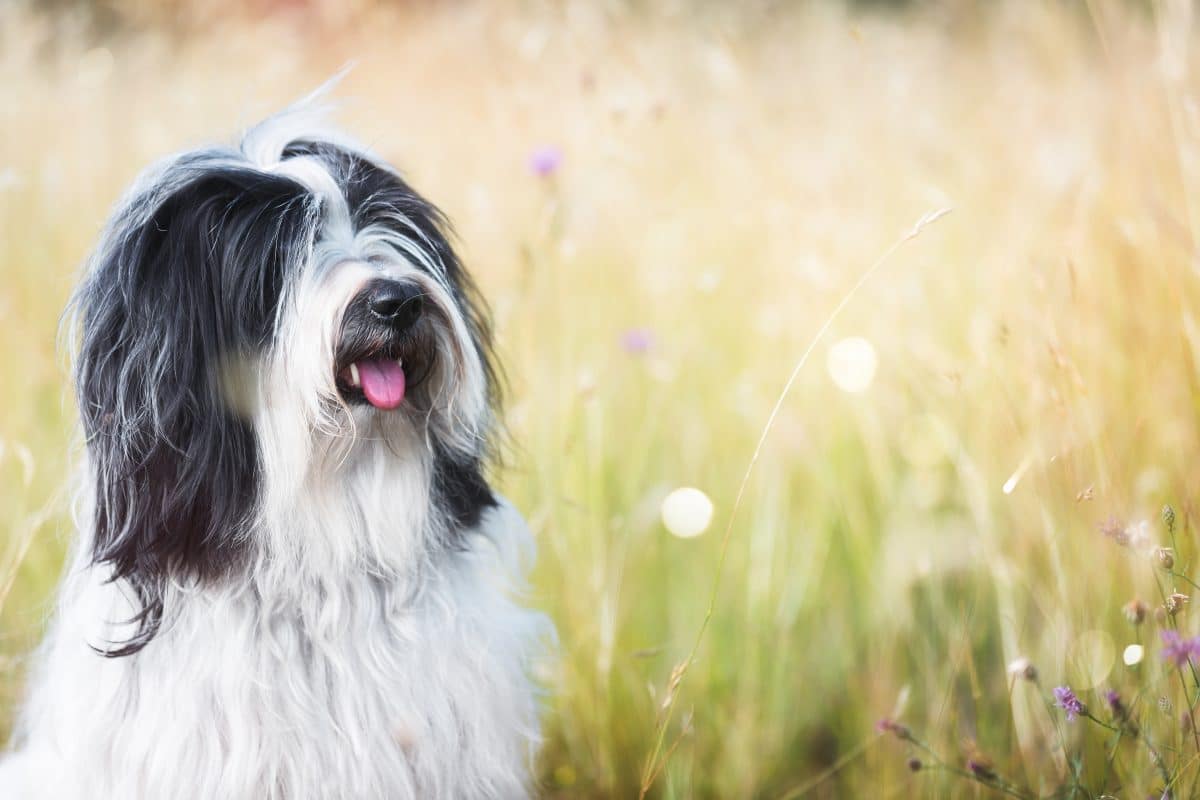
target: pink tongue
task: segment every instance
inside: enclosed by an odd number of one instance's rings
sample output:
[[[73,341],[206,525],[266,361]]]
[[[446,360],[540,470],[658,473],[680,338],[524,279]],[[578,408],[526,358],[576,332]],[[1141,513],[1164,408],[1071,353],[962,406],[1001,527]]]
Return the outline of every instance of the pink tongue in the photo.
[[[366,398],[374,407],[387,410],[398,408],[404,399],[406,387],[406,378],[402,367],[395,360],[379,359],[368,361],[362,361],[357,363],[362,390]]]

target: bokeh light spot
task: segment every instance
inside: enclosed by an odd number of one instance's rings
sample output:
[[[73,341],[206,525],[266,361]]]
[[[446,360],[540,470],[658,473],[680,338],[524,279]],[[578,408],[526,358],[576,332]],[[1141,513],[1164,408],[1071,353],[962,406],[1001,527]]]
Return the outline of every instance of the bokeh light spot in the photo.
[[[860,393],[868,389],[874,379],[878,364],[875,348],[868,340],[862,337],[849,337],[839,341],[830,348],[828,355],[827,366],[830,376],[837,387],[848,393]]]
[[[1131,667],[1140,663],[1144,657],[1144,649],[1142,645],[1138,644],[1130,644],[1123,650],[1123,661],[1125,665]]]
[[[687,487],[674,490],[664,499],[661,508],[662,523],[672,535],[681,538],[692,538],[700,535],[709,527],[713,514],[713,503],[700,489]]]

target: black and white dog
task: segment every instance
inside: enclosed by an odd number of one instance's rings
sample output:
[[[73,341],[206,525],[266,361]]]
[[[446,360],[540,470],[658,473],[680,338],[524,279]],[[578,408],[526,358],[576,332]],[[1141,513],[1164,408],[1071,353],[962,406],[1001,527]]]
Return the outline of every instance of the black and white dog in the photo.
[[[80,534],[61,589],[55,623],[30,673],[29,696],[18,719],[13,751],[0,765],[0,797],[105,800],[520,797],[531,793],[531,762],[538,739],[538,707],[529,664],[550,632],[544,616],[521,608],[510,596],[530,552],[525,524],[485,481],[497,391],[487,320],[439,212],[374,155],[326,127],[306,103],[250,129],[237,147],[203,149],[173,157],[144,174],[110,220],[73,303],[76,384],[87,458],[75,510]]]

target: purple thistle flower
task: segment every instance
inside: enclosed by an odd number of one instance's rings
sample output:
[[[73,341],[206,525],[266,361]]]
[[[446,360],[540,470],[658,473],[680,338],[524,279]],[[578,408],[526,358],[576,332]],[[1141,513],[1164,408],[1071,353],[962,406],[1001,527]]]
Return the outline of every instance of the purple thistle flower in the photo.
[[[1165,660],[1174,662],[1178,666],[1183,666],[1190,659],[1190,652],[1180,634],[1173,630],[1162,630],[1161,635],[1164,646],[1161,655]]]
[[[1063,686],[1052,689],[1055,700],[1055,705],[1065,710],[1066,716],[1068,722],[1074,721],[1077,716],[1086,714],[1086,708],[1079,700],[1072,690],[1066,686]]]
[[[537,147],[531,154],[528,161],[528,167],[533,174],[541,178],[548,178],[557,172],[563,160],[563,154],[560,148],[552,145]]]
[[[1161,632],[1163,643],[1162,657],[1166,660],[1172,662],[1178,667],[1183,667],[1191,660],[1200,661],[1200,637],[1193,637],[1187,640],[1177,631],[1168,629]]]
[[[1123,723],[1128,717],[1128,710],[1124,705],[1117,690],[1108,689],[1104,694],[1105,700],[1109,707],[1114,719]]]
[[[889,718],[884,718],[877,721],[875,727],[875,731],[880,734],[885,734],[889,733],[902,740],[910,741],[912,737],[911,731],[904,725]]]
[[[1100,531],[1105,537],[1112,539],[1119,546],[1130,546],[1136,537],[1139,541],[1143,535],[1138,525],[1132,524],[1128,525],[1115,516],[1111,516],[1098,526]]]
[[[621,345],[624,350],[631,355],[640,355],[644,354],[652,348],[654,343],[654,338],[653,334],[649,329],[643,328],[632,328],[623,333],[621,339]]]

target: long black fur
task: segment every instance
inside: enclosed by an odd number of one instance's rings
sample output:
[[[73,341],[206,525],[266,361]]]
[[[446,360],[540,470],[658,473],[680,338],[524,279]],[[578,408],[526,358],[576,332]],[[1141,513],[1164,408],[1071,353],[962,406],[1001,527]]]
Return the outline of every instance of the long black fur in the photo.
[[[319,236],[319,203],[300,182],[254,169],[237,150],[213,149],[182,157],[154,176],[117,211],[74,302],[81,338],[74,376],[95,488],[93,562],[112,566],[112,579],[128,581],[139,601],[132,637],[103,651],[112,656],[133,655],[152,640],[164,620],[163,592],[168,581],[220,581],[241,567],[262,475],[252,423],[230,398],[229,374],[271,348],[282,297]],[[391,170],[332,144],[304,141],[291,144],[284,156],[310,155],[322,158],[342,187],[357,226],[386,220],[389,212],[400,211],[420,229],[426,247],[432,246],[467,320],[486,371],[491,402],[499,402],[486,310],[452,249],[444,217]],[[484,476],[483,456],[464,462],[436,449],[434,500],[458,526],[471,527],[495,500]]]

